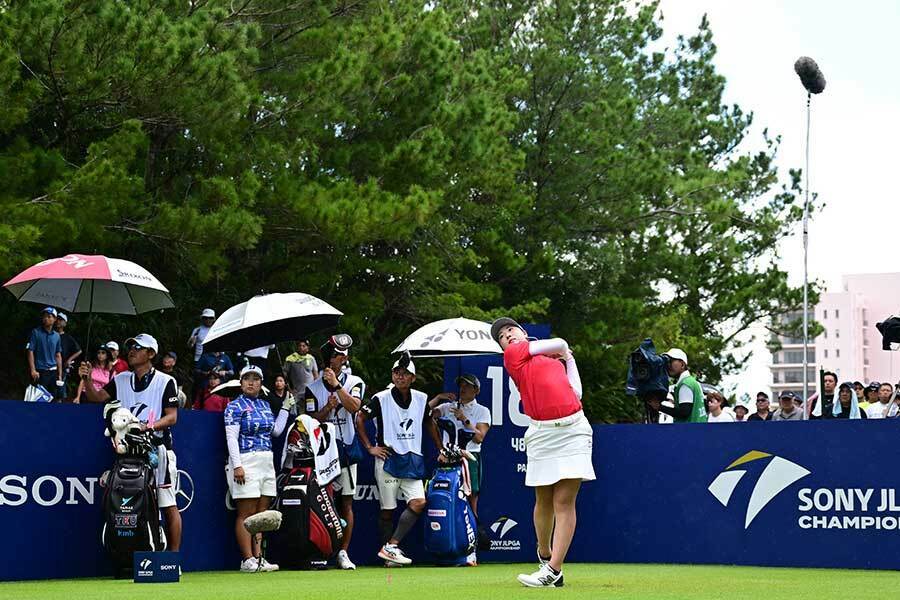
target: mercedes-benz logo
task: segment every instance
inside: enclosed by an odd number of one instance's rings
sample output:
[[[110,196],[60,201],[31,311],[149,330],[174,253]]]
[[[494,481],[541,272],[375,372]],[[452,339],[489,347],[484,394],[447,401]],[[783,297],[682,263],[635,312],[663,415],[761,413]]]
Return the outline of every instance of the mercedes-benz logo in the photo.
[[[179,512],[184,512],[192,503],[194,495],[194,482],[187,472],[179,469],[177,472],[175,487],[176,504],[178,507]]]

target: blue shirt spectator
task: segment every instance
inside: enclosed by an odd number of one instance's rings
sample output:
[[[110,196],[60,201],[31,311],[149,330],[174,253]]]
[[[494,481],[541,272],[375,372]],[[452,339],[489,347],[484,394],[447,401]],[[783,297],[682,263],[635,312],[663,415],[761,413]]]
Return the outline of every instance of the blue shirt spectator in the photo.
[[[57,355],[61,355],[61,340],[59,334],[51,328],[49,332],[43,327],[36,327],[31,332],[26,348],[34,354],[35,367],[38,371],[55,370],[57,365]]]
[[[233,364],[229,357],[225,354],[221,352],[210,352],[202,355],[196,366],[196,370],[200,376],[199,381],[201,388],[205,387],[209,373],[213,371],[220,373],[220,377],[225,381],[229,380],[234,375],[235,371]]]
[[[227,406],[224,413],[224,420],[226,427],[230,425],[239,425],[240,429],[238,441],[240,454],[272,450],[272,432],[275,425],[275,418],[267,400],[260,398],[248,398],[242,394],[230,402]]]

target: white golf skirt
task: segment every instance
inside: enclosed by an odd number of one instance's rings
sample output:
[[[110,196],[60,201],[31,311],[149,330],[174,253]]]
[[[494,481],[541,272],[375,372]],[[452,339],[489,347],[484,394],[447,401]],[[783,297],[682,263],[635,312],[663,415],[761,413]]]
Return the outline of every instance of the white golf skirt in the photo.
[[[592,427],[581,410],[567,417],[549,421],[538,421],[532,420],[525,434],[525,441],[527,457],[526,486],[533,487],[551,485],[565,479],[579,479],[585,482],[596,479],[592,463]]]

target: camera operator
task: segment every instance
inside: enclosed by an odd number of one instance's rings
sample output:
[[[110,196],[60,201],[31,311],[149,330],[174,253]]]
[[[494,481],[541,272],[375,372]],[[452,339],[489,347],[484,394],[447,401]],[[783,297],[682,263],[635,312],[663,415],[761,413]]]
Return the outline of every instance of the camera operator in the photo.
[[[682,349],[673,348],[662,356],[667,359],[667,370],[670,376],[676,380],[674,392],[675,401],[675,408],[670,408],[660,403],[658,410],[663,413],[670,415],[675,423],[707,423],[707,416],[705,406],[705,400],[702,389],[699,383],[690,373],[688,369],[688,357]]]

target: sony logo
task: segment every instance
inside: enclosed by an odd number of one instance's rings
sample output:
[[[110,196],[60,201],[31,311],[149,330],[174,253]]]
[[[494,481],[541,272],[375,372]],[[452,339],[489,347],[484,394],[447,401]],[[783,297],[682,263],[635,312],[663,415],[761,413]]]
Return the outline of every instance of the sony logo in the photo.
[[[20,506],[31,500],[41,506],[53,506],[63,502],[68,505],[75,505],[83,501],[89,504],[93,504],[95,499],[95,484],[99,479],[95,477],[80,478],[74,477],[67,477],[63,479],[50,475],[41,476],[33,479],[30,484],[27,476],[10,474],[0,477],[0,506]]]

